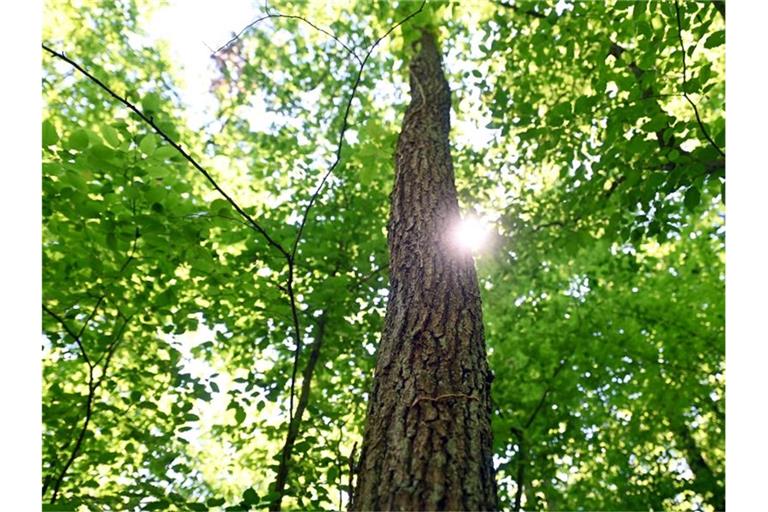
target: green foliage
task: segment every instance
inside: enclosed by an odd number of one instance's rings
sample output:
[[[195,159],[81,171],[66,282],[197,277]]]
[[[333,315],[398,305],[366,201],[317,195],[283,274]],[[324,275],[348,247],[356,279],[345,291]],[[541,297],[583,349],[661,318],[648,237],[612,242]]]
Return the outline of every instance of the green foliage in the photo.
[[[576,2],[561,11],[544,2],[431,3],[371,53],[352,102],[339,162],[310,209],[292,266],[174,147],[97,85],[49,53],[44,53],[42,146],[44,350],[43,363],[43,500],[49,502],[59,487],[55,510],[241,510],[266,508],[278,493],[274,483],[286,439],[297,336],[286,285],[291,274],[302,346],[298,359],[296,389],[301,390],[305,368],[315,361],[308,401],[293,444],[283,506],[292,509],[338,509],[349,502],[350,460],[359,444],[387,294],[386,226],[394,147],[407,98],[407,63],[421,27],[438,27],[454,99],[454,163],[458,193],[465,209],[494,219],[494,244],[478,257],[487,339],[493,373],[494,429],[501,505],[512,509],[518,485],[523,484],[523,510],[716,508],[724,484],[724,226],[724,22],[709,3],[680,2],[682,33],[678,33],[674,3]],[[333,160],[360,63],[337,42],[298,19],[274,19],[250,30],[213,60],[221,77],[211,84],[215,123],[190,129],[174,90],[178,71],[164,50],[140,45],[151,5],[135,2],[46,2],[44,44],[72,58],[140,110],[185,150],[279,246],[291,248],[310,200]],[[374,40],[419,6],[418,2],[336,4],[321,16],[315,2],[283,3],[272,9],[303,16],[332,32],[361,58]],[[240,113],[239,107],[259,101],[291,122],[255,129]],[[278,28],[292,34],[285,44],[273,44]],[[698,105],[700,124],[683,93]],[[688,75],[683,78],[682,38]]]

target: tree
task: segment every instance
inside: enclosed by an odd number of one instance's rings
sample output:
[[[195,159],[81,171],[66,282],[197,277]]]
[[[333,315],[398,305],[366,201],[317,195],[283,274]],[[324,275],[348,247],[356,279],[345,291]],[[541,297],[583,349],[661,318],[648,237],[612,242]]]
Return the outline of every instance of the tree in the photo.
[[[395,155],[396,174],[388,230],[390,289],[383,335],[380,343],[361,456],[358,485],[352,505],[353,510],[490,510],[496,508],[496,488],[492,460],[490,385],[493,376],[487,366],[479,290],[472,257],[450,237],[460,219],[449,146],[450,116],[450,90],[442,72],[440,55],[434,35],[425,29],[419,41],[420,48],[410,65],[411,102],[405,115]]]
[[[188,125],[184,95],[177,96],[178,68],[166,48],[142,38],[142,27],[154,11],[147,2],[47,2],[43,34],[43,303],[44,361],[43,500],[55,509],[249,509],[493,508],[516,509],[724,509],[723,189],[724,185],[724,10],[718,2],[573,2],[382,3],[273,5],[214,54],[209,124]],[[493,227],[487,246],[473,256],[451,237],[462,210],[465,218],[485,218]]]

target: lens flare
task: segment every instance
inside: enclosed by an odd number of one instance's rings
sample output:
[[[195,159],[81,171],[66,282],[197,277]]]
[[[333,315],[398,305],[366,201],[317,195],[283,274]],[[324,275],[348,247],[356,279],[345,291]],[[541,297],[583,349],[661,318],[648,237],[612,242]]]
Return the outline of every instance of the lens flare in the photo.
[[[452,234],[453,241],[458,248],[466,251],[477,252],[484,248],[487,242],[489,234],[489,226],[482,220],[473,216],[468,216],[460,221],[455,227]]]

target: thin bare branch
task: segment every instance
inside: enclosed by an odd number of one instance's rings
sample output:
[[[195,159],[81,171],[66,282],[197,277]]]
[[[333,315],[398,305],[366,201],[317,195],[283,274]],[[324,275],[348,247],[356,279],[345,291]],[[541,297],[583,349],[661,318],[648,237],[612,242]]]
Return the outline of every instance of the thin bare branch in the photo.
[[[51,504],[55,503],[58,498],[62,484],[66,475],[72,464],[80,454],[82,445],[90,423],[93,413],[93,408],[96,391],[106,379],[111,359],[117,347],[121,340],[125,328],[132,317],[125,318],[118,308],[119,317],[124,318],[123,324],[113,337],[113,339],[106,350],[93,365],[89,364],[88,383],[88,392],[85,407],[85,413],[83,423],[74,446],[64,466],[54,482],[52,490]],[[106,356],[101,369],[101,374],[97,380],[93,371]],[[43,490],[43,494],[47,487],[47,483]]]
[[[96,304],[86,319],[78,333],[75,333],[62,317],[43,304],[42,309],[61,324],[65,330],[76,343],[87,366],[91,369],[94,367],[89,358],[86,350],[82,343],[82,336],[91,320],[96,313],[100,305],[104,298],[103,294],[98,299]]]
[[[348,120],[351,109],[352,102],[356,94],[357,89],[361,81],[364,68],[374,49],[390,34],[399,27],[421,12],[427,0],[423,0],[418,9],[407,16],[393,26],[377,39],[374,42],[368,49],[364,58],[360,65],[352,90],[346,105],[344,114],[334,161],[326,172],[317,188],[311,197],[304,212],[295,241],[291,250],[291,254],[294,258],[310,211],[313,205],[328,179],[340,162],[344,141],[344,137],[349,125]]]
[[[350,55],[356,59],[359,64],[363,64],[358,55],[347,45],[331,32],[316,25],[302,16],[281,14],[282,13],[269,13],[256,19],[243,28],[226,43],[212,53],[212,57],[228,49],[240,39],[242,35],[262,21],[275,18],[295,19],[303,22],[315,29],[330,37],[345,49]]]
[[[121,326],[115,334],[112,341],[105,352],[97,360],[95,364],[97,366],[106,356],[102,369],[101,375],[95,386],[98,388],[104,380],[113,355],[122,339],[123,332],[133,316],[124,317],[118,308],[118,314],[124,320]]]
[[[134,113],[175,149],[199,172],[205,177],[208,181],[233,207],[241,216],[245,218],[254,229],[261,234],[268,243],[286,257],[289,257],[289,253],[279,243],[269,236],[265,229],[237,203],[216,181],[207,170],[203,168],[200,164],[164,131],[156,125],[152,117],[145,114],[131,102],[120,96],[112,89],[99,79],[85,69],[79,64],[62,53],[55,51],[42,43],[42,48],[52,55],[70,64],[115,99]]]

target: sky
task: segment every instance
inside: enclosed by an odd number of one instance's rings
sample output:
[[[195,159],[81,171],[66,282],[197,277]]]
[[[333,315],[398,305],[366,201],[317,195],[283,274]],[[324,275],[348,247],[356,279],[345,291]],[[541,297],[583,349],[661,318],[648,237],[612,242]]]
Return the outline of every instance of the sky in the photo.
[[[209,93],[210,84],[216,75],[211,56],[213,49],[218,48],[228,41],[231,37],[263,12],[251,0],[229,0],[215,4],[204,0],[172,0],[165,6],[160,8],[151,17],[145,28],[149,41],[163,41],[169,46],[171,58],[178,64],[177,69],[180,80],[178,91],[184,105],[188,121],[192,129],[198,128],[210,120],[208,113],[214,111],[216,104],[213,95]],[[254,126],[265,129],[274,119],[274,115],[263,110],[263,103],[254,103],[252,117]]]

